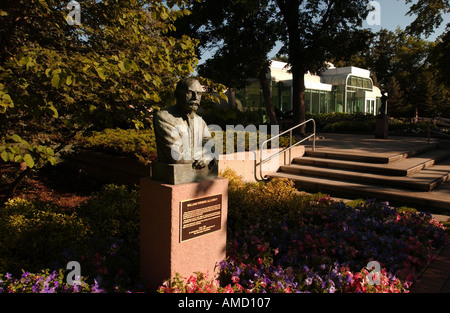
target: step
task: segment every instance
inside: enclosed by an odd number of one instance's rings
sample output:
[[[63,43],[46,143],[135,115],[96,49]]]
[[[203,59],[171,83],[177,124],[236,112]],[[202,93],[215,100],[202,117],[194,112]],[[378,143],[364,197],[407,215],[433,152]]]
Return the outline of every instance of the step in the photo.
[[[441,210],[441,212],[450,212],[450,196],[447,190],[450,185],[450,181],[442,185],[438,189],[442,188],[444,192],[433,191],[429,192],[413,191],[401,188],[392,188],[384,186],[344,181],[340,181],[335,179],[320,178],[303,175],[299,175],[277,172],[270,175],[273,178],[277,177],[282,178],[286,178],[294,181],[297,189],[309,192],[320,192],[328,194],[332,196],[344,197],[350,199],[364,198],[369,199],[375,199],[378,201],[388,201],[395,205],[405,205],[415,207],[424,211],[435,210]]]
[[[318,148],[314,151],[310,150],[305,151],[305,155],[310,157],[325,158],[358,162],[376,163],[383,164],[394,162],[403,159],[415,156],[438,148],[437,142],[432,144],[424,145],[408,149],[410,151],[402,152],[397,151],[381,152],[371,151],[369,154],[368,151],[355,149],[340,149]]]
[[[312,157],[306,156],[298,158],[294,158],[293,164],[313,166],[324,168],[330,168],[377,174],[396,176],[410,176],[422,170],[430,167],[441,161],[450,158],[450,150],[445,150],[438,149],[429,151],[416,156],[403,159],[385,164],[332,159],[328,159],[317,157]]]
[[[279,172],[290,174],[330,178],[358,182],[374,184],[390,186],[401,186],[405,188],[424,191],[430,191],[440,184],[450,179],[450,164],[436,165],[431,169],[425,169],[411,176],[392,176],[377,174],[356,172],[338,169],[326,168],[322,168],[304,165],[293,164],[280,167]]]

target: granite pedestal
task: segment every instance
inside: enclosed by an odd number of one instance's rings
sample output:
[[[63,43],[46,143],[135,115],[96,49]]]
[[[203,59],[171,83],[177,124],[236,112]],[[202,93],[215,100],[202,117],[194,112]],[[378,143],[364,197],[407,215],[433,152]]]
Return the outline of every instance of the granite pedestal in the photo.
[[[218,263],[226,257],[226,227],[228,196],[228,180],[224,178],[207,179],[195,182],[174,185],[165,183],[149,178],[142,178],[141,182],[140,241],[141,278],[144,286],[154,292],[165,280],[173,278],[177,272],[183,277],[188,277],[199,271],[208,274],[211,279],[218,273],[219,268]]]

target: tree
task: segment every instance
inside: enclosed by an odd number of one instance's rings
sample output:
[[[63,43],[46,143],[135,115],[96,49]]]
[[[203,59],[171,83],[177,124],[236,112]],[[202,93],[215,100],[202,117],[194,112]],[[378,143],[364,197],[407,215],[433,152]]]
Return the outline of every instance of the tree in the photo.
[[[199,66],[199,74],[224,84],[232,89],[244,87],[250,78],[258,78],[261,84],[267,113],[271,124],[278,124],[270,95],[269,82],[266,76],[269,68],[268,54],[275,45],[277,38],[277,28],[279,24],[275,17],[275,8],[268,0],[238,0],[210,1],[204,0],[199,2],[195,2],[191,8],[192,14],[178,21],[177,26],[182,33],[200,40],[199,51],[215,49],[214,55],[203,64]]]
[[[77,131],[110,127],[140,127],[147,126],[152,109],[168,105],[172,100],[171,95],[176,82],[180,77],[189,76],[198,61],[195,54],[196,42],[187,36],[178,39],[168,36],[168,32],[174,29],[173,22],[179,17],[189,12],[183,9],[187,1],[146,1],[132,0],[110,1],[79,1],[81,12],[81,25],[69,25],[66,20],[68,13],[65,3],[53,0],[6,0],[0,8],[0,37],[3,45],[0,51],[0,131],[1,135],[0,152],[3,161],[22,163],[25,174],[32,169],[48,163],[55,164],[57,160],[56,152],[61,152],[69,143]]]
[[[331,1],[276,0],[279,9],[280,17],[284,21],[285,30],[280,36],[285,45],[285,52],[287,53],[293,77],[293,98],[294,120],[298,123],[305,121],[305,109],[304,94],[305,90],[304,75],[307,71],[317,71],[324,67],[324,62],[330,60],[333,56],[351,52],[355,53],[365,45],[369,36],[368,32],[360,29],[363,19],[368,13],[367,5],[369,1]],[[301,130],[301,134],[305,136],[304,126]]]
[[[429,37],[433,33],[435,29],[439,27],[443,21],[442,15],[450,12],[450,2],[447,0],[421,0],[414,3],[412,0],[405,0],[405,3],[408,4],[412,3],[409,10],[406,14],[411,16],[415,15],[416,17],[414,21],[410,25],[406,27],[406,32],[412,35],[417,37],[423,34],[425,37]]]
[[[394,116],[406,116],[404,112],[410,111],[410,108],[406,107],[405,98],[403,94],[402,89],[395,76],[391,76],[391,82],[386,89],[388,93],[388,109],[389,115]]]
[[[430,62],[433,66],[433,70],[437,73],[437,77],[440,81],[450,87],[450,57],[449,59],[450,51],[450,23],[446,26],[446,31],[436,40],[436,44],[432,50],[429,57]]]

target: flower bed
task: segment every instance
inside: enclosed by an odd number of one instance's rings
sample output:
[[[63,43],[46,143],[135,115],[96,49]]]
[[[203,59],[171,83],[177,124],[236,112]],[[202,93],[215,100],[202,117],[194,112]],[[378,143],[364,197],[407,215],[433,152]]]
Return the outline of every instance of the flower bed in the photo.
[[[4,292],[9,293],[101,293],[105,290],[101,289],[95,280],[94,285],[90,285],[84,281],[81,277],[77,283],[69,285],[65,280],[65,276],[63,270],[49,272],[49,270],[44,270],[40,273],[36,274],[35,273],[23,272],[20,278],[15,278],[10,274],[8,273],[4,275],[0,274],[0,293]]]
[[[220,283],[209,279],[202,274],[191,277],[185,281],[179,277],[165,283],[160,287],[159,292],[374,292],[407,292],[409,288],[416,280],[419,273],[436,255],[436,251],[446,243],[447,238],[445,228],[428,214],[391,208],[387,203],[363,202],[353,207],[324,197],[298,205],[300,195],[296,194],[290,182],[281,180],[274,181],[265,186],[253,186],[247,189],[234,179],[230,179],[230,198],[227,258],[220,263],[221,269]],[[367,268],[370,261],[375,261],[380,265],[379,273]],[[257,209],[248,210],[252,202]],[[270,191],[277,191],[278,198]],[[244,193],[247,197],[239,197]]]
[[[392,208],[388,204],[364,201],[349,205],[331,199],[323,195],[308,195],[298,192],[290,181],[278,179],[265,184],[245,183],[233,173],[226,171],[223,175],[229,178],[229,202],[227,222],[227,258],[220,262],[221,274],[218,280],[210,279],[202,272],[187,278],[176,276],[161,285],[158,292],[320,292],[407,292],[419,274],[447,241],[446,229],[428,214],[409,210]],[[137,191],[110,185],[95,194],[87,201],[71,211],[63,211],[54,204],[17,199],[4,204],[0,211],[0,271],[7,274],[0,274],[0,292],[108,292],[143,291],[138,281],[139,273],[139,199]],[[79,285],[70,286],[65,281],[65,263],[75,260],[81,264],[82,274]],[[372,260],[379,263],[379,272],[367,267]],[[38,272],[33,275],[25,270]],[[51,238],[51,246],[46,244]]]

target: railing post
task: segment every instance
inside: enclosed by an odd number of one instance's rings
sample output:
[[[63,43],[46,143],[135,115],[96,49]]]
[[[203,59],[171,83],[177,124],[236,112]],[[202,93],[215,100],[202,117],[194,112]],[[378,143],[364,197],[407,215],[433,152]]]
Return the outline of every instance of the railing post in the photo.
[[[289,156],[288,165],[291,165],[292,154],[291,153],[292,149],[289,149]],[[290,131],[290,141],[289,145],[291,148],[292,144],[292,128]]]
[[[313,135],[313,151],[315,151],[315,147],[316,135],[316,125],[315,120],[311,120],[313,121],[313,127],[314,125],[313,132],[314,132]]]

